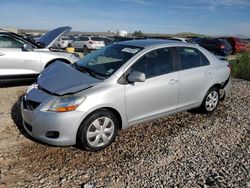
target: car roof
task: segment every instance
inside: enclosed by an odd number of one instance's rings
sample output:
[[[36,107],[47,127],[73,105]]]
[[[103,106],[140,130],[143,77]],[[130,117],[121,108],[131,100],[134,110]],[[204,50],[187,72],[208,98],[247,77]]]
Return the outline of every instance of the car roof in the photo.
[[[179,44],[184,42],[175,41],[171,40],[155,39],[139,39],[137,40],[131,40],[119,42],[116,44],[121,44],[126,45],[135,46],[143,48],[145,48],[158,45],[165,44],[174,44],[175,43]]]

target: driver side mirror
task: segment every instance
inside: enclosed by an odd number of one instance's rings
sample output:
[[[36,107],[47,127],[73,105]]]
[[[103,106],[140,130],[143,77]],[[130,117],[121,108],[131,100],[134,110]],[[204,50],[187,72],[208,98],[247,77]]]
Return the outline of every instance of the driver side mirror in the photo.
[[[138,71],[134,71],[130,73],[129,74],[127,78],[128,82],[132,83],[137,82],[144,82],[146,79],[146,77],[144,73]]]
[[[33,47],[29,44],[23,44],[22,49],[24,51],[33,51]]]

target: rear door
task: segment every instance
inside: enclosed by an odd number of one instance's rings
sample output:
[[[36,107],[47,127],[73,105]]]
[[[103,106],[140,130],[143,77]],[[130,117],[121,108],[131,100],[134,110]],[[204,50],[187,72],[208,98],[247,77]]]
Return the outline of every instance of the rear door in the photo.
[[[125,85],[126,106],[128,122],[132,124],[142,120],[150,119],[154,117],[168,113],[174,112],[177,108],[178,99],[179,95],[179,75],[176,71],[171,52],[171,48],[164,48],[151,51],[146,54],[131,66],[129,70],[132,71],[137,71],[145,73],[146,77],[145,82],[138,82],[130,84]]]
[[[29,76],[40,73],[40,56],[39,52],[31,51],[24,51],[23,52],[22,47],[25,42],[19,39],[14,37],[14,36],[3,33],[1,34],[0,35],[0,74],[1,78],[6,77],[12,77],[10,76],[16,77],[20,76],[21,77],[27,75],[25,76]]]
[[[191,107],[195,107],[199,106],[204,96],[212,82],[213,72],[209,62],[205,55],[201,53],[198,49],[189,47],[176,47],[176,52],[178,56],[180,69],[179,73],[180,79],[180,95],[179,102],[178,106],[180,110],[187,109]]]

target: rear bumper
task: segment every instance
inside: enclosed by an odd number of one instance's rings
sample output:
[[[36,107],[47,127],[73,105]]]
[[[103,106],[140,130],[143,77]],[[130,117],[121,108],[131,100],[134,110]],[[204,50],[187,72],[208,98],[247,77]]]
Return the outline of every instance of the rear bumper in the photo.
[[[231,79],[231,75],[224,83],[222,87],[226,94],[226,96],[230,95],[230,91],[232,86]]]

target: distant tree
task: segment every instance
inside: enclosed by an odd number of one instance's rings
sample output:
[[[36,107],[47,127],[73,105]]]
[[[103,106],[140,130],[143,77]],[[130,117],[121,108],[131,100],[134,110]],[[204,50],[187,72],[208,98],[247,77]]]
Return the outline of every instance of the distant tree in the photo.
[[[139,37],[144,37],[145,35],[141,32],[143,31],[138,30],[140,31],[134,31],[134,34],[133,32],[132,36]]]

